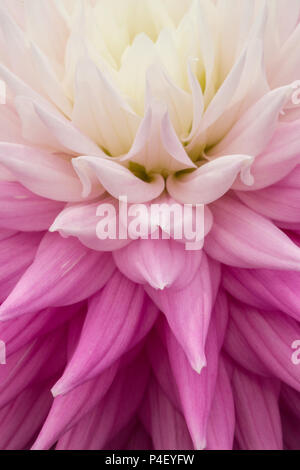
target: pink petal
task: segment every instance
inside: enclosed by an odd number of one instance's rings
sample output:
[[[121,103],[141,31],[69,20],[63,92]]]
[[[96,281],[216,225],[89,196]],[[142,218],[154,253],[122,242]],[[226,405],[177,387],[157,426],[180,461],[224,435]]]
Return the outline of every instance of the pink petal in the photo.
[[[47,415],[53,399],[50,392],[49,382],[27,387],[17,398],[0,410],[0,445],[2,450],[22,450],[30,447],[31,443]]]
[[[200,450],[204,449],[207,444],[206,440],[207,426],[213,398],[216,383],[218,363],[218,351],[216,333],[214,329],[214,325],[212,325],[207,339],[206,348],[207,365],[199,374],[192,369],[183,350],[175,337],[168,328],[166,329],[167,341],[167,345],[172,369],[178,389],[183,412],[195,449]]]
[[[243,270],[236,268],[229,268],[224,271],[223,280],[223,284],[229,293],[239,300],[252,306],[260,309],[269,310],[278,310],[284,312],[299,321],[300,320],[299,301],[300,295],[299,291],[300,279],[300,273],[291,271],[264,270]]]
[[[260,268],[273,269],[300,270],[300,249],[281,231],[271,222],[248,208],[232,197],[226,196],[212,205],[211,208],[214,218],[214,223],[212,229],[206,238],[205,243],[205,249],[210,256],[225,264],[232,266],[243,268]]]
[[[255,191],[271,185],[279,181],[290,173],[299,163],[300,124],[300,120],[292,122],[278,124],[275,132],[270,142],[257,158],[252,166],[251,171],[254,182],[251,187],[245,186],[243,182],[237,180],[233,187],[238,190]]]
[[[241,450],[283,450],[281,423],[278,404],[279,390],[279,385],[278,381],[262,378],[239,369],[235,369],[233,376],[233,385],[235,400],[237,426],[236,427],[236,436]]]
[[[13,289],[23,274],[33,261],[41,239],[43,234],[12,233],[0,240],[0,301],[3,302]]]
[[[181,413],[173,406],[155,380],[152,380],[147,390],[146,400],[142,408],[143,420],[146,424],[146,428],[151,436],[153,444],[155,450],[193,450],[193,446],[186,423]]]
[[[71,428],[57,443],[56,450],[100,450],[129,423],[139,407],[144,395],[149,376],[149,371],[144,362],[144,358],[140,356],[139,360],[132,363],[127,368],[123,367],[113,383],[109,391],[101,401],[99,405],[83,417],[80,422]]]
[[[273,375],[297,390],[300,391],[300,380],[298,368],[294,364],[292,360],[294,350],[292,347],[293,343],[300,337],[300,328],[299,323],[287,316],[279,312],[266,312],[261,310],[257,310],[250,307],[235,303],[231,303],[230,308],[231,318],[238,330],[241,337],[247,342],[249,359],[249,367],[251,355],[256,357],[261,366],[268,371],[270,375]],[[241,350],[240,355],[244,352]],[[225,349],[227,350],[227,344]]]
[[[116,251],[113,255],[117,266],[122,273],[134,282],[141,284],[148,284],[155,289],[163,290],[167,287],[183,288],[192,281],[201,263],[202,252],[198,251],[194,252],[186,251],[184,245],[172,240],[150,240],[139,240],[135,241],[128,246],[120,250]]]
[[[235,430],[235,414],[233,394],[230,381],[223,361],[220,360],[218,374],[215,392],[208,423],[207,432],[207,449],[212,450],[232,450]]]
[[[149,183],[142,180],[137,177],[126,168],[109,158],[105,159],[94,157],[90,157],[86,156],[73,159],[73,164],[81,178],[84,185],[84,194],[88,193],[91,188],[87,184],[87,180],[89,176],[87,172],[90,169],[105,189],[109,193],[116,198],[126,196],[129,203],[144,203],[154,199],[162,193],[165,185],[162,175],[154,175],[152,179]]]
[[[47,233],[40,244],[35,260],[22,277],[13,291],[0,308],[0,315],[2,320],[14,318],[27,313],[32,313],[51,306],[63,306],[72,304],[87,298],[102,288],[115,270],[110,254],[94,252],[86,248],[74,238],[64,239],[58,234]]]
[[[276,184],[270,187],[253,192],[251,191],[247,192],[243,191],[238,192],[237,194],[241,201],[253,210],[271,219],[291,223],[300,223],[300,165],[293,170],[291,174]]]
[[[145,299],[143,289],[137,286],[117,272],[103,290],[90,301],[88,312],[77,348],[63,376],[53,389],[54,395],[64,394],[82,383],[95,377],[109,367],[127,351],[136,344],[136,334],[144,317],[150,316],[156,318],[156,308]]]
[[[38,231],[47,230],[55,218],[62,209],[64,204],[37,196],[18,183],[2,181],[0,183],[0,226],[14,230],[27,231]]]
[[[147,286],[146,290],[152,299],[165,314],[171,329],[177,340],[185,352],[192,368],[198,372],[205,366],[206,360],[204,350],[210,319],[212,307],[212,290],[209,267],[207,257],[203,255],[200,268],[193,280],[184,289],[169,288],[159,291]]]
[[[118,200],[110,197],[102,197],[104,198],[96,202],[67,205],[60,213],[50,228],[51,233],[57,231],[64,237],[73,236],[77,238],[86,246],[91,249],[98,251],[112,251],[117,250],[131,243],[130,239],[123,240],[117,238],[102,240],[97,237],[97,225],[101,218],[97,214],[99,208],[103,204],[111,204],[115,209],[115,214],[117,219],[116,224],[116,228],[117,234],[119,229],[117,213],[118,215]],[[84,219],[84,225],[82,222]]]
[[[45,450],[49,449],[67,432],[74,426],[100,402],[110,387],[118,371],[119,363],[117,362],[96,378],[87,382],[74,389],[65,395],[55,397],[54,401],[49,414],[38,437],[31,450]]]
[[[49,308],[37,313],[23,315],[15,319],[0,323],[0,336],[6,345],[6,353],[7,357],[16,352],[21,348],[35,339],[48,333],[54,330],[67,322],[83,308],[81,304],[76,304],[68,307],[56,308]]]

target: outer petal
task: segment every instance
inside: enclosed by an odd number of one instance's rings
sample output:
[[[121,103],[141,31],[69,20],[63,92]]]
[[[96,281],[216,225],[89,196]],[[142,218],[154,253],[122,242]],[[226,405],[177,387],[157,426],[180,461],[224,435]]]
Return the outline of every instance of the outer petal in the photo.
[[[205,241],[205,249],[210,256],[226,264],[237,267],[246,268],[256,268],[277,269],[294,270],[298,271],[300,268],[300,249],[281,231],[271,222],[243,205],[232,197],[227,196],[216,202],[211,208],[214,218],[214,222],[213,227]]]
[[[278,403],[280,383],[276,381],[259,377],[243,371],[239,369],[235,369],[233,376],[233,385],[235,400],[237,425],[236,436],[241,450],[282,450],[282,434],[280,416]]]
[[[254,191],[271,185],[279,181],[290,173],[299,163],[300,128],[300,119],[294,122],[284,123],[279,123],[271,140],[256,158],[251,170],[254,182],[251,187],[247,186],[241,181],[237,180],[233,187],[238,190]]]
[[[204,449],[207,444],[206,440],[207,426],[216,383],[218,362],[218,349],[216,335],[213,324],[211,327],[206,345],[207,365],[199,374],[192,369],[181,347],[174,336],[169,329],[166,330],[167,338],[167,345],[172,369],[178,389],[183,412],[195,449],[200,450]]]
[[[62,209],[64,204],[37,196],[18,183],[2,181],[0,183],[0,226],[14,230],[27,231],[38,231],[47,230],[55,218]]]
[[[261,364],[270,374],[280,379],[292,387],[299,391],[300,389],[300,378],[298,369],[294,364],[292,360],[294,351],[292,346],[296,339],[300,338],[300,326],[297,322],[285,315],[278,312],[269,312],[259,311],[240,304],[232,304],[230,306],[230,311],[232,320],[237,327],[240,334],[247,341],[249,354],[249,365],[251,356],[255,355]]]
[[[148,389],[147,397],[141,412],[147,429],[152,438],[153,445],[155,450],[192,450],[193,446],[186,423],[182,415],[172,404],[155,380],[152,380]]]
[[[0,308],[1,320],[13,318],[51,306],[62,306],[72,304],[87,298],[103,287],[114,271],[114,265],[109,254],[93,252],[85,248],[81,243],[74,239],[64,239],[57,234],[47,233],[44,238],[39,248],[34,262],[23,276],[11,294]]]
[[[134,284],[117,272],[107,284],[103,291],[97,295],[91,300],[81,336],[75,352],[63,376],[53,388],[54,395],[64,394],[75,387],[101,373],[128,350],[132,348],[140,338],[136,337],[140,323],[144,316],[152,317],[154,322],[157,312],[154,306],[145,301],[143,289]]]
[[[96,407],[57,442],[56,450],[100,450],[127,425],[135,414],[143,398],[149,377],[149,371],[145,364],[142,355],[138,360],[123,368],[122,372],[117,376],[109,391],[97,407]]]
[[[300,299],[299,287],[300,283],[300,273],[291,271],[261,270],[245,270],[234,268],[226,268],[223,272],[223,284],[227,291],[237,299],[252,306],[266,310],[278,310],[286,313],[299,321],[300,317],[299,299]]]
[[[232,450],[234,437],[235,425],[235,417],[234,400],[231,385],[225,365],[221,359],[219,367],[215,393],[208,422],[207,435],[207,448],[210,450]]]
[[[205,350],[205,345],[210,319],[212,307],[212,288],[209,267],[207,258],[203,255],[200,268],[193,280],[189,285],[182,289],[168,288],[163,291],[159,291],[152,288],[146,288],[147,292],[166,316],[173,333],[185,352],[192,368],[199,373],[206,363]]]
[[[41,234],[37,234],[13,233],[0,239],[0,301],[3,302],[13,289],[23,274],[33,261],[42,236]]]

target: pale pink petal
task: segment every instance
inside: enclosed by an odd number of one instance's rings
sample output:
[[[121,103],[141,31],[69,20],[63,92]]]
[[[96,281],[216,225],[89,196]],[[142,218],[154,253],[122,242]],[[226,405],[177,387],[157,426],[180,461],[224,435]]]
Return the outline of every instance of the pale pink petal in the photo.
[[[5,143],[0,143],[0,163],[7,169],[12,172],[18,181],[31,191],[40,196],[59,201],[68,201],[73,202],[82,200],[82,186],[70,162],[56,155],[31,147],[22,145]]]
[[[284,123],[279,123],[271,140],[267,146],[261,152],[256,158],[252,166],[251,171],[254,183],[250,186],[245,186],[244,182],[237,180],[233,187],[238,190],[255,191],[271,185],[279,181],[290,173],[299,163],[300,122],[300,119],[294,122]]]
[[[163,192],[165,185],[164,178],[160,175],[154,175],[150,182],[145,182],[137,177],[125,167],[109,158],[105,159],[94,157],[83,156],[72,160],[77,172],[82,176],[82,181],[84,185],[84,194],[88,195],[90,191],[89,176],[88,170],[91,169],[98,179],[101,184],[110,194],[116,198],[126,196],[129,203],[144,203],[156,198]]]
[[[202,251],[186,251],[184,245],[172,240],[150,240],[139,240],[135,241],[128,246],[115,252],[113,256],[117,266],[123,274],[134,282],[141,284],[148,284],[155,289],[163,290],[167,287],[172,287],[180,288],[184,287],[192,281],[201,263]]]
[[[167,188],[169,193],[174,199],[187,204],[209,204],[221,197],[229,190],[239,173],[241,172],[243,181],[247,184],[251,184],[252,180],[250,172],[250,167],[253,161],[252,158],[246,155],[230,155],[220,157],[205,164],[195,171],[181,176],[173,175],[168,178],[167,183]]]
[[[213,204],[210,208],[213,214],[214,220],[213,227],[205,241],[205,250],[210,256],[223,263],[232,266],[243,268],[257,268],[294,270],[298,271],[300,268],[300,249],[280,230],[270,221],[248,208],[233,197],[227,196]]]

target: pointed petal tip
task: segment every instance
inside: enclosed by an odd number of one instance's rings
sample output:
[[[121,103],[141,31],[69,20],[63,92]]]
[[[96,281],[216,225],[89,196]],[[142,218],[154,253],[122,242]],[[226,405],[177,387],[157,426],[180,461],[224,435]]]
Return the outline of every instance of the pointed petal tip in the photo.
[[[207,362],[205,356],[204,358],[200,358],[191,362],[191,365],[193,369],[196,373],[200,375],[203,369],[207,366]]]

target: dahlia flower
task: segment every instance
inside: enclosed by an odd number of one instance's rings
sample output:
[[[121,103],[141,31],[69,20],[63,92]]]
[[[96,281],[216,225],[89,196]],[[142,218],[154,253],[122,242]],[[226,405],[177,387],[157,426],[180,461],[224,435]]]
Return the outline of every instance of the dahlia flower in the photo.
[[[75,0],[0,0],[0,78],[6,90],[6,103],[0,105],[0,336],[3,363],[0,367],[0,449],[131,449],[198,449],[300,449],[300,51],[300,0]],[[189,215],[178,211],[167,228],[166,218],[147,217],[154,204],[161,206],[163,216],[174,206],[191,208]],[[188,223],[196,238],[174,235]],[[140,210],[139,224],[124,225]],[[190,218],[201,207],[195,224]]]

